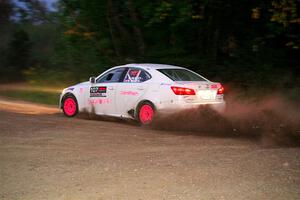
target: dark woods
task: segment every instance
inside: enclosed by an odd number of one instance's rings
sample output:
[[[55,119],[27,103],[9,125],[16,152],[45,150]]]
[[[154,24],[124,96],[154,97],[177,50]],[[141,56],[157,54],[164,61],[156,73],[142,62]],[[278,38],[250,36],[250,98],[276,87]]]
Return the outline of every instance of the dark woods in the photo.
[[[252,1],[204,0],[165,1],[127,0],[122,1],[110,0],[62,0],[57,2],[56,9],[48,10],[46,5],[37,0],[21,1],[0,0],[0,7],[0,53],[1,80],[6,81],[27,79],[31,81],[56,83],[61,82],[74,82],[88,79],[89,75],[97,75],[109,66],[135,62],[165,63],[189,67],[211,79],[243,88],[259,88],[278,89],[293,88],[300,84],[298,70],[300,66],[300,2],[296,0],[264,0]]]

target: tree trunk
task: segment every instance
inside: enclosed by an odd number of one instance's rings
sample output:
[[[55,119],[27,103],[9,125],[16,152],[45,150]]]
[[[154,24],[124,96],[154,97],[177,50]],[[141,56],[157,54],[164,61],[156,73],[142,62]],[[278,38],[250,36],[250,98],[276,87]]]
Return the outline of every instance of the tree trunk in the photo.
[[[219,29],[216,29],[213,34],[212,38],[213,40],[212,39],[211,55],[212,64],[216,64],[218,53],[219,37]]]
[[[139,26],[138,25],[139,20],[138,17],[136,10],[132,2],[132,0],[128,0],[127,3],[130,17],[133,22],[133,27],[134,33],[136,37],[139,51],[140,55],[144,55],[145,51],[145,43],[144,41],[142,32]]]
[[[121,38],[124,38],[125,42],[126,40],[128,41],[130,37],[129,36],[128,32],[127,31],[122,24],[120,18],[119,19],[119,14],[117,10],[115,8],[113,4],[113,1],[112,0],[108,0],[108,8],[111,14],[111,18],[112,16],[113,23],[116,27],[120,33]]]
[[[110,10],[111,11],[110,7],[111,5],[109,7],[109,3],[108,2],[107,7],[107,12],[106,16],[109,29],[112,42],[114,50],[117,56],[120,57],[120,48],[116,41],[115,36],[113,32],[113,29],[111,19],[112,18]]]

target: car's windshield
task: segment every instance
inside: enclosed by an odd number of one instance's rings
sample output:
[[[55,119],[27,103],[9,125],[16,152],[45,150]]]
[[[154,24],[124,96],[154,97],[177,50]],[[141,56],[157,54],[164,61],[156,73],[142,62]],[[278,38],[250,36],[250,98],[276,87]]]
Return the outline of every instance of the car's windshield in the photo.
[[[126,68],[119,68],[111,70],[99,78],[98,79],[96,82],[99,83],[106,83],[119,82],[121,77],[123,73]]]
[[[198,75],[197,74],[185,69],[156,69],[159,71],[171,79],[171,80],[176,81],[206,81],[205,79]]]

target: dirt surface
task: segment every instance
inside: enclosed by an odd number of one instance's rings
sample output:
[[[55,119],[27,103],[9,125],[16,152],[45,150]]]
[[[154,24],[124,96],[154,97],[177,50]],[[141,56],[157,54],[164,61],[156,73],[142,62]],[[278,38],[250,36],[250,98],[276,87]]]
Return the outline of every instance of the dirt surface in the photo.
[[[40,104],[35,104],[23,101],[18,101],[7,98],[1,97],[0,100],[0,112],[1,110],[3,111],[16,113],[27,114],[35,115],[48,114],[52,114],[59,113],[60,111],[58,108],[58,106],[47,106]]]
[[[57,108],[18,102],[13,102],[1,98],[0,108],[0,199],[12,200],[17,199],[27,200],[42,199],[70,199],[74,200],[79,199],[97,200],[106,199],[116,200],[161,199],[192,199],[300,199],[300,149],[289,147],[266,147],[258,140],[247,137],[236,137],[225,135],[211,135],[199,132],[156,130],[141,127],[125,122],[114,122],[76,118],[69,119],[64,117]]]

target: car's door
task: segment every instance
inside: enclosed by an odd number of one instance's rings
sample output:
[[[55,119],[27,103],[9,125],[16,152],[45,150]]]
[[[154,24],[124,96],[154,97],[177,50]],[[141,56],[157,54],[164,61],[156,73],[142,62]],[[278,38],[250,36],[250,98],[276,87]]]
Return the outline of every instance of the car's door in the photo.
[[[115,115],[116,113],[116,93],[119,82],[124,79],[123,78],[127,69],[128,68],[122,67],[120,68],[112,69],[97,79],[96,78],[96,83],[92,84],[91,84],[89,92],[88,103],[91,108],[90,110],[91,110],[97,114],[110,115]]]
[[[151,79],[151,75],[147,72],[144,70],[140,68],[130,67],[127,71],[122,82],[119,83],[118,86],[116,94],[116,105],[117,111],[120,115],[124,116],[128,116],[129,115],[128,111],[135,108],[135,107],[142,98],[149,88],[148,80]]]

